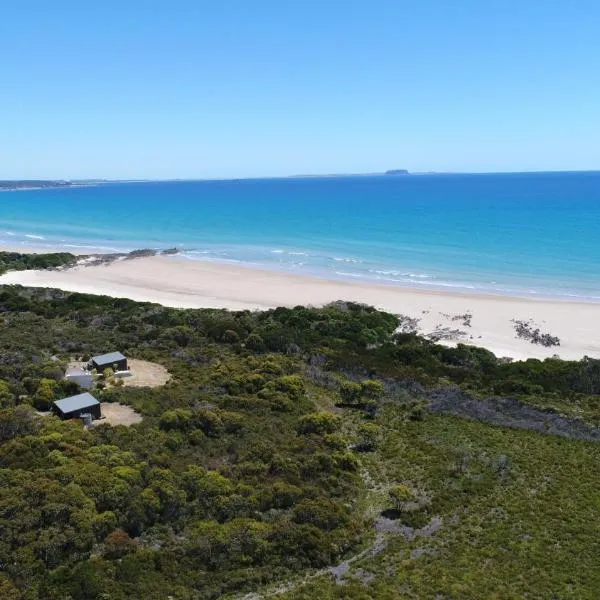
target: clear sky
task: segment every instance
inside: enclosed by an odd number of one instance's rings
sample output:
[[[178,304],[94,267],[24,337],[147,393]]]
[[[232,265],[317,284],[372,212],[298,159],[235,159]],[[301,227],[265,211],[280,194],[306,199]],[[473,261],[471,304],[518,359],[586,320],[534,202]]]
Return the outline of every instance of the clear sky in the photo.
[[[0,178],[184,178],[270,176],[306,173],[369,172],[401,167],[416,171],[479,171],[600,169],[600,3],[596,0],[297,0],[76,0],[3,0],[0,21]]]

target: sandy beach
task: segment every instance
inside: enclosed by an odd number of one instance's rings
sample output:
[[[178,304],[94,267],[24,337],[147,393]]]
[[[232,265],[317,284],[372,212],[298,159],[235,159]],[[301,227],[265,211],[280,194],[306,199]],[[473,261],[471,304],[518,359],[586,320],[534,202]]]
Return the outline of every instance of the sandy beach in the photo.
[[[120,260],[107,265],[77,267],[62,271],[12,271],[0,277],[0,284],[16,284],[35,287],[52,287],[70,291],[129,298],[140,301],[150,301],[173,307],[245,309],[260,310],[281,306],[311,305],[318,306],[340,299],[366,303],[381,309],[418,319],[418,331],[426,336],[442,330],[447,338],[443,343],[467,343],[486,347],[499,356],[509,356],[516,359],[557,355],[566,359],[579,359],[585,356],[600,357],[600,304],[451,293],[390,286],[328,280],[219,263],[189,260],[179,257],[156,256],[131,260]],[[560,339],[560,346],[547,348],[516,337],[514,320],[529,322],[530,326]]]

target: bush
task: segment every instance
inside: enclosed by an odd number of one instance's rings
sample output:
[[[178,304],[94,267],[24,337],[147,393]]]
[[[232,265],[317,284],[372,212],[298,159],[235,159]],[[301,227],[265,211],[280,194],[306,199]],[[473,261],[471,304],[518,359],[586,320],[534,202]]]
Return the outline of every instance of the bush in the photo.
[[[341,424],[341,420],[338,416],[328,412],[323,411],[321,412],[307,414],[300,418],[298,425],[298,432],[302,434],[309,434],[313,433],[318,434],[331,434],[338,430]]]
[[[163,413],[160,418],[159,423],[160,428],[166,431],[175,430],[184,430],[191,429],[193,425],[192,419],[193,415],[192,411],[185,409],[173,409],[175,410],[170,410]]]
[[[356,404],[360,402],[363,390],[362,386],[360,384],[352,382],[343,382],[340,386],[339,392],[342,402],[346,404]]]
[[[400,484],[392,487],[389,491],[389,498],[394,508],[400,512],[404,511],[408,503],[414,500],[414,496],[413,492],[409,486],[404,484]]]
[[[287,375],[275,380],[276,389],[287,394],[292,400],[299,400],[304,395],[305,391],[304,383],[301,377],[294,375]]]
[[[347,519],[347,515],[343,509],[337,504],[331,500],[324,498],[311,500],[307,499],[298,503],[294,511],[294,521],[301,524],[309,524],[317,527],[322,530],[329,531],[344,525]]]
[[[380,426],[374,423],[365,423],[360,425],[358,432],[359,436],[359,441],[357,449],[364,451],[372,451],[376,449],[380,432]]]
[[[362,395],[368,398],[377,400],[381,398],[384,394],[385,390],[384,386],[382,382],[377,380],[370,379],[362,381],[360,385],[362,390]]]
[[[545,389],[540,385],[533,384],[522,380],[503,380],[493,384],[493,391],[497,394],[526,394],[528,395],[543,394]]]

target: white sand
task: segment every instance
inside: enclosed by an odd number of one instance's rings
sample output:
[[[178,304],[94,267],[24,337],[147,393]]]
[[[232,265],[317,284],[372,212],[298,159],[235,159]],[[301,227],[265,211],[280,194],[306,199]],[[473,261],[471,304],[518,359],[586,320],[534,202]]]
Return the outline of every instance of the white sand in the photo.
[[[215,263],[187,260],[176,257],[157,256],[116,262],[106,266],[83,266],[64,271],[27,271],[9,272],[0,278],[0,284],[18,284],[36,287],[52,287],[70,291],[129,298],[140,301],[150,301],[173,307],[208,307],[234,309],[263,309],[281,306],[312,305],[317,306],[340,299],[366,303],[391,312],[419,318],[420,333],[429,334],[438,326],[463,330],[466,336],[455,340],[487,347],[499,356],[508,356],[519,359],[557,355],[566,359],[578,359],[584,356],[600,357],[600,303],[568,302],[417,290],[402,287],[335,281]],[[560,347],[545,348],[515,337],[513,319],[532,320],[541,331],[560,337]],[[470,328],[450,318],[467,312],[473,315]]]

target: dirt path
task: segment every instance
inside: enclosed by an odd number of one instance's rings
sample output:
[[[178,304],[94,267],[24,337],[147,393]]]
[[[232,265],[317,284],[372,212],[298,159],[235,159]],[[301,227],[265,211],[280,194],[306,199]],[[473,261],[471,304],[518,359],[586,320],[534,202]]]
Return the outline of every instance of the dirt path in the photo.
[[[345,577],[349,572],[352,564],[364,558],[376,556],[385,550],[391,537],[401,535],[410,541],[416,537],[429,537],[437,533],[442,524],[441,518],[435,515],[430,522],[420,529],[414,529],[404,525],[400,525],[384,517],[380,517],[375,523],[376,536],[374,542],[367,548],[336,565],[328,566],[297,579],[282,583],[273,589],[260,593],[255,592],[235,597],[236,600],[260,600],[287,593],[321,576],[332,575],[338,585],[343,585]]]

